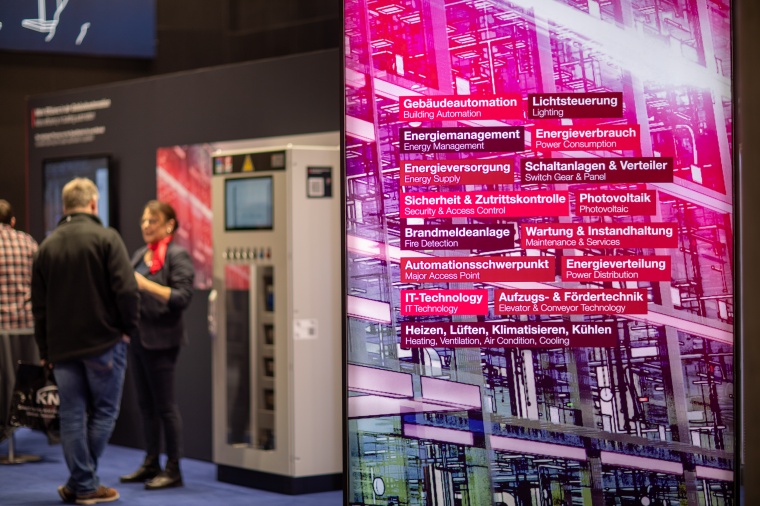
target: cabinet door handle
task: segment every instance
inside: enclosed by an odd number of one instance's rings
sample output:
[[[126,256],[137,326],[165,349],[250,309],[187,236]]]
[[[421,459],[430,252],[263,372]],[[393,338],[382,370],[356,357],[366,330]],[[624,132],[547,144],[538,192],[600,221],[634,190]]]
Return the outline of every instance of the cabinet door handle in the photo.
[[[209,293],[208,298],[208,310],[207,317],[208,331],[211,338],[213,341],[217,335],[217,297],[218,295],[216,289],[212,289]]]

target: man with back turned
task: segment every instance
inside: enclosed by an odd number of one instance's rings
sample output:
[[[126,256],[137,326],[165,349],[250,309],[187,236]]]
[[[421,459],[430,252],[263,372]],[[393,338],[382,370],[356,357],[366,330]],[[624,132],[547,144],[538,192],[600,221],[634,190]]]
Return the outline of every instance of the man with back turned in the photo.
[[[119,412],[129,339],[136,335],[139,315],[139,298],[137,285],[124,243],[115,230],[104,227],[97,215],[98,190],[89,179],[77,178],[66,184],[62,191],[64,215],[54,232],[42,242],[34,262],[32,280],[32,302],[36,338],[43,363],[52,364],[60,396],[60,434],[64,455],[70,474],[67,483],[57,488],[63,502],[74,504],[95,504],[117,500],[120,496],[115,489],[102,485],[97,474],[98,461],[106,447]]]

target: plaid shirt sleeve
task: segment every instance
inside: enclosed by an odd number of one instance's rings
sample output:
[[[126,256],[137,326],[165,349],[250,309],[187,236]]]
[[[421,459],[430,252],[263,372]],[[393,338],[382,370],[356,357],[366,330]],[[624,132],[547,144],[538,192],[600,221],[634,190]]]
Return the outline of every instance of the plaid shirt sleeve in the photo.
[[[0,224],[0,329],[17,329],[33,327],[33,320],[31,308],[31,283],[33,258],[38,248],[37,243],[27,234],[15,230],[6,224]]]

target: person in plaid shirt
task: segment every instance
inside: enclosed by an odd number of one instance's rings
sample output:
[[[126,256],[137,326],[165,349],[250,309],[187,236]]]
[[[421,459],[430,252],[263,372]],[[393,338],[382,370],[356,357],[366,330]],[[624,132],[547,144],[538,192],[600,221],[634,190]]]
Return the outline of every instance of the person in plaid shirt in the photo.
[[[35,240],[27,234],[14,229],[15,219],[11,205],[5,200],[0,200],[0,330],[29,328],[33,327],[33,318],[31,308],[31,285],[33,256],[37,253],[38,246]]]

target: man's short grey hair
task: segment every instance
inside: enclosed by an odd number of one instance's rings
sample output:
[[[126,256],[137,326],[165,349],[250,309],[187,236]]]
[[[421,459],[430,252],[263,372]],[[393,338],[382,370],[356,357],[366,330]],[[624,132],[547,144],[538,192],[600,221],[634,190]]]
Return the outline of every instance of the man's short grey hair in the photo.
[[[66,184],[62,191],[62,199],[64,210],[69,210],[77,208],[86,207],[92,199],[98,197],[98,190],[96,186],[90,179],[84,178],[75,178]]]

